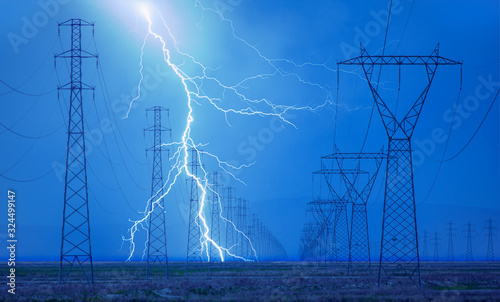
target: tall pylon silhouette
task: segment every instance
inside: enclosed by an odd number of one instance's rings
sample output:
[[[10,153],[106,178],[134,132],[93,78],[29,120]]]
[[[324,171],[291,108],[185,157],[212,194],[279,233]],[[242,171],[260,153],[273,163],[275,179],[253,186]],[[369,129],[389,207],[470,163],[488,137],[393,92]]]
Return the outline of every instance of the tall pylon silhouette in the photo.
[[[433,261],[439,261],[439,243],[440,239],[438,235],[438,232],[435,232],[434,237],[434,256]]]
[[[191,184],[190,201],[189,214],[188,233],[187,256],[186,270],[188,270],[190,262],[195,262],[202,263],[202,249],[200,241],[201,231],[199,225],[199,221],[198,217],[200,208],[199,191],[198,183],[195,177],[198,177],[199,158],[200,154],[196,148],[190,149],[191,155],[191,159],[188,164],[191,174],[195,176],[190,179]]]
[[[341,152],[335,145],[335,153],[331,155],[323,157],[321,159],[335,159],[338,168],[349,197],[348,201],[351,205],[351,226],[350,233],[348,237],[348,274],[356,269],[366,273],[371,273],[371,260],[370,253],[368,220],[367,205],[371,192],[383,160],[386,156],[383,152],[383,148],[377,153],[355,153]],[[361,170],[361,162],[365,165],[367,161],[373,162],[372,173]],[[366,183],[361,184],[360,175],[368,176]],[[348,164],[356,165],[355,169],[349,169]],[[346,209],[342,209],[341,214],[344,210],[347,213]]]
[[[473,251],[472,240],[474,231],[473,226],[470,221],[466,224],[466,228],[465,230],[467,243],[466,246],[466,261],[473,261]]]
[[[212,195],[211,202],[211,219],[210,236],[215,243],[220,243],[220,222],[222,194],[222,186],[219,181],[221,176],[219,172],[212,172],[212,186],[211,190]],[[210,258],[210,262],[220,262],[222,261],[220,253],[218,249],[211,243],[209,249]]]
[[[162,126],[162,112],[166,112],[168,117],[169,110],[159,106],[155,106],[146,110],[146,112],[153,112],[154,118],[154,125],[144,130],[153,132],[153,146],[147,149],[147,151],[153,152],[153,167],[152,174],[151,197],[149,201],[149,209],[150,213],[149,218],[147,251],[147,260],[146,279],[149,279],[152,275],[156,274],[155,270],[155,266],[160,268],[161,273],[164,277],[168,277],[168,263],[166,233],[164,193],[162,152],[169,151],[162,144],[162,132],[171,132],[171,129]]]
[[[489,219],[487,222],[487,248],[487,261],[495,261],[493,240],[494,234],[494,229],[495,229],[494,225],[494,221],[490,218]]]
[[[365,48],[360,44],[361,55],[338,63],[338,65],[359,65],[364,72],[389,140],[387,159],[385,196],[384,203],[381,252],[379,266],[379,288],[385,280],[407,276],[410,281],[422,289],[422,283],[420,269],[414,183],[412,157],[411,139],[438,66],[443,65],[461,65],[462,63],[439,56],[439,43],[430,56],[410,55],[391,56],[383,55],[369,55]],[[422,92],[403,118],[397,116],[397,110],[389,107],[372,83],[372,76],[376,65],[382,68],[382,66],[396,66],[400,69],[406,66],[424,66],[428,80]],[[340,74],[338,66],[338,79]]]
[[[94,24],[80,19],[71,19],[58,24],[59,35],[61,27],[71,27],[71,49],[55,55],[55,62],[59,58],[70,59],[71,71],[69,83],[58,86],[58,98],[60,91],[69,91],[70,98],[66,165],[61,249],[59,276],[59,283],[67,282],[74,266],[77,265],[88,283],[92,284],[94,279],[90,232],[90,215],[89,211],[87,177],[83,100],[82,91],[87,90],[94,91],[95,88],[83,83],[82,58],[93,58],[97,59],[97,55],[83,50],[81,46],[82,34],[82,27],[91,27],[94,34]]]
[[[450,261],[454,261],[454,243],[453,245],[454,232],[455,230],[452,222],[450,221],[448,224],[446,231],[447,231],[448,235],[448,256],[447,260]]]
[[[225,203],[224,207],[226,211],[226,215],[225,228],[226,232],[225,243],[226,247],[231,250],[230,251],[233,255],[235,252],[235,248],[234,248],[237,243],[237,234],[235,229],[232,223],[229,222],[235,222],[236,212],[236,201],[234,193],[234,187],[227,187],[224,191],[224,199]],[[226,261],[232,261],[235,259],[230,258],[228,253],[226,251]]]

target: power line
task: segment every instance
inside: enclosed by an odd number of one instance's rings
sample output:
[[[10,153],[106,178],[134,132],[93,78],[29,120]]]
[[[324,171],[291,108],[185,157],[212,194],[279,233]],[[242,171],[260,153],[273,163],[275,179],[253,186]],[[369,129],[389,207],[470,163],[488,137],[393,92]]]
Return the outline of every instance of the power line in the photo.
[[[0,178],[1,177],[8,180],[15,182],[19,182],[24,183],[37,181],[47,176],[53,170],[52,168],[40,176],[32,179],[16,179],[8,177],[2,174],[0,174]]]
[[[60,130],[64,125],[64,124],[60,126],[52,132],[45,135],[37,136],[28,136],[15,131],[10,128],[6,126],[2,123],[0,121],[0,126],[4,127],[6,130],[7,131],[12,133],[23,138],[30,139],[38,139],[45,138],[52,135]]]
[[[463,152],[468,146],[472,141],[482,126],[484,122],[489,114],[492,108],[495,103],[500,92],[500,89],[498,89],[496,94],[486,114],[482,120],[480,124],[472,136],[460,151],[453,156],[448,159],[444,160],[443,161],[443,162],[447,162],[450,161],[455,158]]]
[[[117,148],[120,158],[125,169],[128,175],[136,187],[142,190],[142,189],[132,176],[132,175],[127,166],[120,148]],[[105,148],[109,158],[111,159],[111,156],[106,142],[104,139]],[[100,73],[98,73],[101,86],[103,86],[103,78]],[[115,178],[118,184],[119,184],[117,177],[116,179],[116,174],[113,167],[113,164],[111,164],[111,167],[115,176]],[[114,135],[117,145],[118,147],[118,141],[117,141],[115,136]],[[124,195],[122,190],[122,194],[124,198],[125,197],[125,193]],[[106,109],[108,109],[107,104],[106,105]],[[103,91],[103,97],[104,95],[104,89]],[[109,110],[108,112],[108,118],[109,116]],[[121,185],[120,187],[120,192],[121,190]],[[119,129],[118,124],[117,127]],[[127,203],[129,203],[128,200]],[[105,88],[105,83],[104,86]],[[97,113],[97,108],[96,111]]]
[[[23,155],[12,165],[8,168],[0,173],[2,175],[9,171],[15,167],[24,159],[34,146],[37,141],[35,140],[31,145],[31,146],[27,148]],[[46,128],[55,110],[56,106],[56,103],[50,113],[46,123],[45,124],[41,129],[41,133]]]
[[[101,153],[104,157],[110,164],[114,178],[118,186],[118,189],[128,206],[132,211],[137,212],[132,206],[130,202],[127,198],[125,193],[122,188],[118,179],[117,174],[114,168],[114,163],[111,162],[111,156],[107,144],[105,140],[104,141],[106,153],[108,158],[103,154],[99,146],[96,146]],[[101,66],[99,58],[97,58],[98,64],[98,69],[97,74],[100,82],[103,89],[101,90],[103,95],[104,100],[106,100],[106,94],[108,95],[107,99],[109,102],[109,95],[103,75],[101,77],[102,71]],[[126,165],[122,154],[120,148],[118,148],[119,154],[120,154],[121,162],[125,167],[128,175],[139,189],[142,189],[135,181],[132,176]],[[104,102],[108,113],[108,117],[110,117],[109,110],[107,102]],[[94,107],[99,120],[99,114],[96,107],[94,101]],[[108,187],[105,185],[98,179],[98,180],[104,187]],[[94,47],[95,45],[95,39],[91,39],[94,41]],[[61,46],[62,48],[62,41]],[[96,50],[97,53],[97,47]]]
[[[392,0],[390,0],[388,16],[387,21],[386,29],[382,51],[382,56],[384,56],[385,52],[386,45],[388,33],[390,19],[392,8]],[[367,130],[365,134],[364,140],[360,152],[363,152],[369,132],[372,120],[374,109],[376,105],[375,99],[373,102],[368,125]],[[381,74],[382,66],[380,66],[379,72],[376,89],[378,92],[378,88],[380,80]]]
[[[57,42],[58,38],[56,38],[53,43],[52,46],[40,64],[30,76],[24,80],[21,84],[14,88],[12,88],[9,86],[7,87],[11,88],[11,90],[6,92],[0,93],[0,96],[8,94],[20,88],[30,80],[40,69],[48,58],[53,52],[53,50]]]
[[[404,28],[400,39],[396,48],[395,53],[397,52],[399,48],[405,34],[410,18],[411,15],[413,10],[414,5],[416,1],[412,1],[412,3],[409,14],[408,15]]]
[[[495,102],[498,96],[500,89],[497,92],[486,114],[482,120],[480,124],[472,136],[460,151],[453,156],[445,160],[444,159],[450,138],[452,130],[453,123],[455,118],[458,102],[460,96],[461,88],[458,96],[451,124],[444,150],[443,155],[439,163],[439,167],[430,189],[424,200],[418,205],[420,205],[424,203],[430,195],[435,185],[442,166],[442,163],[447,162],[452,160],[461,154],[468,146],[472,141],[482,126]]]
[[[462,86],[461,84],[459,91],[456,102],[454,108],[455,108],[453,114],[452,121],[449,128],[448,135],[443,153],[438,169],[434,178],[433,182],[429,191],[424,199],[419,205],[421,205],[426,202],[426,201],[430,195],[435,185],[441,169],[442,167],[443,160],[447,150],[452,131],[452,127],[456,116],[456,112],[458,107],[458,102],[459,102],[462,90]]]
[[[98,70],[101,74],[98,73],[100,81],[102,80],[102,84],[104,89],[103,92],[103,98],[104,96],[104,91],[109,103],[111,103],[110,96],[109,98],[109,93],[105,79],[103,71],[102,64],[99,59],[99,66]],[[139,164],[143,164],[135,158],[128,147],[126,143],[120,128],[118,127],[117,126],[118,132],[118,133],[124,144],[125,148],[135,162]],[[115,115],[114,114],[110,114],[110,111],[108,107],[108,103],[105,102],[107,112],[109,117],[113,116],[113,118],[115,121],[118,126],[118,123]],[[96,50],[98,53],[97,47],[95,41],[95,39],[93,39]]]
[[[40,97],[36,97],[36,98],[31,104],[29,107],[20,118],[15,121],[10,127],[11,128],[17,125],[20,121],[24,119],[28,113],[32,110],[38,101],[39,101]],[[53,71],[47,79],[42,89],[45,89],[52,78],[54,71]],[[0,133],[1,134],[7,131],[8,130],[5,130],[1,132]]]
[[[11,92],[14,91],[20,94],[27,96],[32,96],[37,97],[49,94],[57,90],[55,89],[54,89],[50,91],[42,93],[37,94],[31,93],[27,93],[19,90],[11,86],[4,81],[2,80],[0,80],[0,82],[12,90],[9,92],[0,94],[1,95],[3,95]]]
[[[102,209],[107,213],[111,215],[116,215],[122,212],[111,212],[105,208],[104,207],[93,192],[91,188],[89,186],[89,191],[93,198]]]

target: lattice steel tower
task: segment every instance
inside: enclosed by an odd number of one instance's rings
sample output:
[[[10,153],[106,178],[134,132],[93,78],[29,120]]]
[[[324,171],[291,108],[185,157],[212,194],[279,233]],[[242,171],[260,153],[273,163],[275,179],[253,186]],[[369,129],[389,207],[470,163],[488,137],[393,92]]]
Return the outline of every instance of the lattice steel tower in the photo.
[[[201,231],[198,222],[198,218],[200,207],[198,180],[197,182],[196,178],[198,174],[199,160],[199,154],[197,148],[193,148],[190,150],[191,154],[191,159],[188,165],[191,170],[190,173],[195,176],[191,178],[190,209],[189,214],[188,236],[187,253],[187,263],[186,268],[187,270],[190,262],[202,262],[201,254],[202,250],[200,241]]]
[[[242,222],[243,222],[241,231],[242,231],[244,235],[242,235],[242,252],[241,256],[246,257],[244,258],[249,258],[252,256],[251,251],[251,247],[248,235],[249,221],[248,217],[250,216],[248,215],[249,209],[249,202],[247,199],[243,199],[242,210]]]
[[[59,284],[66,281],[75,263],[78,265],[86,281],[91,284],[93,283],[93,268],[91,247],[87,179],[85,145],[84,117],[82,91],[87,90],[94,91],[94,88],[82,82],[82,58],[97,58],[96,54],[89,53],[81,48],[82,32],[82,26],[91,27],[93,35],[94,24],[80,19],[72,19],[58,24],[58,34],[62,26],[67,26],[71,28],[71,49],[55,55],[55,61],[59,58],[71,59],[71,67],[70,82],[63,85],[58,86],[58,98],[60,90],[69,90],[70,98],[66,164],[63,216],[59,279]]]
[[[349,201],[349,192],[345,191],[342,195],[340,188],[335,189],[333,183],[335,177],[342,180],[342,173],[355,175],[359,175],[359,169],[344,169],[343,172],[339,169],[327,168],[328,162],[336,159],[330,155],[321,157],[321,170],[312,173],[323,178],[328,188],[328,198],[319,198],[311,202],[313,213],[317,226],[317,237],[318,259],[321,261],[348,261],[349,257],[349,228],[347,214],[347,205]]]
[[[454,261],[454,247],[453,243],[454,231],[453,223],[451,222],[449,222],[446,230],[448,234],[448,256],[447,260],[450,261]]]
[[[440,239],[437,232],[435,232],[434,241],[434,256],[433,261],[439,261],[439,241]]]
[[[262,241],[260,235],[260,222],[256,215],[252,215],[252,235],[253,235],[252,239],[256,253],[255,261],[259,261],[262,259],[261,250],[261,245]]]
[[[210,236],[213,241],[220,243],[220,221],[222,193],[222,185],[219,184],[220,174],[219,172],[212,172],[212,196],[211,217],[211,221]],[[210,252],[209,250],[210,258],[210,262],[219,262],[222,260],[218,249],[212,244],[210,244]]]
[[[236,243],[236,232],[234,227],[232,223],[227,222],[228,221],[232,222],[235,221],[235,207],[234,188],[228,187],[225,191],[225,201],[226,217],[227,221],[225,222],[226,229],[226,233],[225,244],[228,249],[232,248]],[[229,254],[226,253],[227,260],[234,260],[228,258]]]
[[[155,272],[155,266],[159,266],[163,275],[168,278],[168,262],[166,236],[165,211],[165,205],[163,196],[164,192],[162,152],[169,151],[162,144],[162,132],[171,131],[171,129],[162,126],[162,112],[167,112],[167,119],[169,110],[159,106],[146,109],[146,112],[153,112],[154,118],[154,125],[144,130],[153,132],[153,146],[147,149],[147,151],[153,152],[153,163],[152,178],[150,206],[148,210],[152,212],[149,217],[147,254],[147,259],[146,280]]]
[[[494,248],[493,241],[494,233],[493,235],[494,229],[493,223],[494,225],[494,223],[491,218],[488,220],[487,233],[488,240],[487,247],[487,261],[493,261],[495,260],[494,253]]]
[[[335,153],[322,158],[327,159],[335,159],[347,191],[352,208],[351,213],[351,226],[348,244],[348,273],[352,272],[356,267],[366,272],[371,271],[368,219],[367,212],[367,203],[377,176],[383,159],[386,158],[382,148],[379,153],[341,153],[335,145]],[[369,173],[360,169],[362,160],[370,160],[374,162],[374,170],[370,177]],[[346,160],[357,163],[356,169],[348,169],[344,168]],[[360,185],[360,181],[359,176],[364,174],[368,176],[368,180],[364,185]]]
[[[329,199],[321,199],[319,198],[308,203],[308,210],[311,214],[311,221],[310,221],[312,236],[309,238],[313,257],[317,261],[334,261],[334,227],[335,209],[334,202]]]
[[[248,221],[248,233],[247,235],[250,239],[252,243],[252,246],[249,246],[250,252],[250,257],[252,260],[252,258],[256,261],[258,261],[258,253],[257,255],[258,248],[257,227],[257,218],[255,214],[251,214],[250,217]],[[253,245],[253,249],[252,251],[252,247]]]
[[[472,244],[472,240],[474,229],[473,231],[473,226],[469,221],[466,225],[466,230],[465,230],[467,238],[466,255],[466,261],[473,261],[473,252],[472,254],[473,249]]]
[[[250,247],[248,239],[246,238],[247,228],[247,209],[248,201],[243,198],[237,198],[236,225],[240,232],[238,232],[237,237],[237,246],[236,250],[238,256],[246,258],[249,256]]]
[[[381,251],[379,269],[379,287],[385,278],[389,279],[402,274],[408,276],[418,287],[422,288],[416,218],[411,143],[412,136],[438,66],[443,65],[461,65],[462,63],[439,56],[439,43],[430,56],[370,56],[361,44],[361,56],[337,63],[340,65],[358,65],[362,67],[389,139],[383,221]],[[371,82],[374,66],[386,66],[389,65],[400,67],[414,65],[424,66],[427,74],[427,84],[423,91],[403,118],[399,120],[396,116],[395,110],[391,110]]]

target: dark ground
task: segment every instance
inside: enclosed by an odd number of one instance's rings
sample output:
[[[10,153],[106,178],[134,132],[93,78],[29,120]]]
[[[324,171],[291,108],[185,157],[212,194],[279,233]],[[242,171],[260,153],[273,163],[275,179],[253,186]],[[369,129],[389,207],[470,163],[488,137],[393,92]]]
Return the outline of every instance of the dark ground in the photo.
[[[69,281],[62,285],[58,284],[58,263],[50,262],[17,262],[16,296],[7,293],[8,287],[4,281],[0,295],[0,301],[163,301],[167,300],[220,301],[406,301],[500,301],[500,262],[482,262],[422,263],[421,267],[423,286],[423,292],[416,286],[408,282],[408,278],[392,279],[379,289],[377,285],[378,266],[373,264],[372,275],[365,274],[361,269],[348,276],[345,264],[319,264],[312,262],[280,262],[205,264],[192,266],[186,275],[186,263],[174,262],[169,264],[170,279],[155,278],[155,280],[145,281],[145,263],[101,262],[94,262],[95,283],[92,287],[82,282]],[[1,264],[1,270],[7,276],[7,265]],[[71,276],[81,277],[75,270]]]

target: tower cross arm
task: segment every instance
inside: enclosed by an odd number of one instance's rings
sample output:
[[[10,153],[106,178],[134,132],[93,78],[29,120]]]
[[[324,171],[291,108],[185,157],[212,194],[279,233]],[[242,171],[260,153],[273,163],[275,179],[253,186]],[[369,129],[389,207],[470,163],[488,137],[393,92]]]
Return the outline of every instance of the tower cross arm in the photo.
[[[58,23],[58,26],[70,26],[74,25],[85,26],[94,26],[94,22],[84,21],[86,20],[80,19],[70,19],[64,22]]]
[[[143,130],[146,131],[171,131],[171,128],[167,128],[163,126],[153,126],[149,127]]]
[[[70,58],[74,57],[73,53],[74,49],[70,49],[68,50],[63,52],[59,54],[55,54],[54,57],[55,58]],[[81,51],[81,55],[79,55],[79,57],[84,58],[98,58],[98,54],[91,53],[87,51],[80,49],[79,50]]]
[[[396,66],[405,65],[462,65],[462,62],[457,61],[450,59],[437,55],[420,56],[416,55],[385,56],[371,55],[362,55],[357,57],[342,61],[337,64],[342,65],[398,65]]]
[[[369,172],[358,169],[327,169],[325,168],[319,171],[313,172],[313,174],[323,174],[327,175],[334,174],[351,174],[355,175],[362,174],[369,174]]]
[[[60,85],[56,88],[59,90],[69,90],[73,89],[90,90],[95,90],[95,86],[91,86],[84,83],[79,83],[82,85],[77,87],[70,85],[73,83],[69,82],[68,83],[61,85]]]
[[[321,159],[337,159],[337,158],[353,160],[356,159],[383,159],[387,158],[387,153],[382,150],[379,152],[371,152],[373,153],[365,152],[361,153],[349,152],[350,153],[342,152],[337,152],[333,154],[322,156]],[[346,170],[345,168],[344,171]]]

